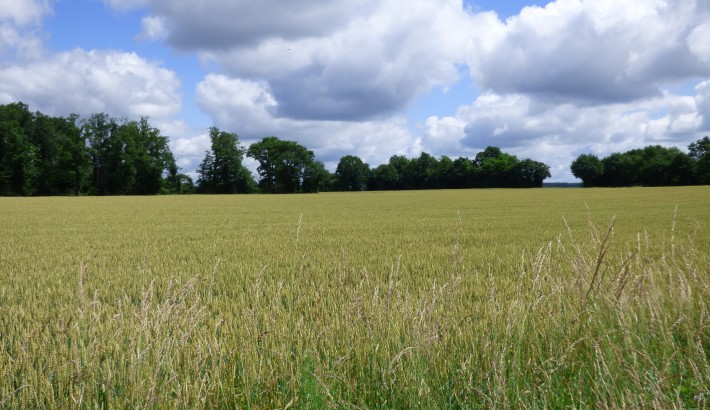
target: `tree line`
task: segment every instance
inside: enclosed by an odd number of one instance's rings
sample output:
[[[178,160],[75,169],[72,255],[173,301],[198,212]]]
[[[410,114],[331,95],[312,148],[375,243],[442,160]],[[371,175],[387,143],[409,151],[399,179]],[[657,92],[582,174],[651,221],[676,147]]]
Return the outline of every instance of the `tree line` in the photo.
[[[415,159],[397,155],[391,157],[388,163],[372,168],[357,156],[347,155],[341,158],[334,173],[329,172],[311,151],[297,142],[267,137],[245,149],[236,134],[213,127],[209,130],[210,146],[197,170],[198,178],[196,182],[180,171],[166,137],[144,117],[137,120],[116,119],[104,113],[94,114],[82,120],[77,115],[54,117],[30,111],[25,103],[0,104],[0,196],[100,195],[134,195],[202,193],[219,194],[244,193],[306,193],[310,192],[494,187],[541,187],[543,180],[550,177],[549,168],[546,164],[529,159],[522,160],[495,147],[489,147],[472,159],[462,157],[455,159],[444,156],[437,158],[425,152]],[[243,163],[245,156],[255,159],[258,163],[256,180]]]
[[[388,163],[372,168],[359,157],[348,154],[339,160],[335,173],[331,174],[321,161],[316,160],[313,152],[294,141],[285,141],[273,136],[267,137],[245,149],[239,146],[237,134],[224,132],[213,127],[210,131],[211,147],[198,169],[197,192],[202,193],[292,193],[330,191],[392,190],[512,187],[520,188],[541,187],[544,179],[550,178],[549,165],[529,159],[519,160],[516,156],[505,153],[496,147],[489,147],[472,159],[461,157],[454,160],[446,156],[436,158],[425,152],[415,159],[397,155],[391,157]],[[259,164],[257,169],[259,180],[255,183],[241,163],[245,155],[256,160]]]
[[[584,187],[662,186],[695,185],[703,185],[710,184],[710,138],[705,137],[689,145],[689,153],[685,153],[676,147],[668,148],[656,145],[646,147],[642,149],[635,149],[622,153],[615,153],[603,158],[590,154],[581,154],[571,163],[571,170],[574,176],[582,180]]]
[[[80,120],[78,116],[54,117],[37,112],[32,113],[24,103],[0,104],[0,196],[59,195],[134,195],[202,193],[213,194],[249,193],[299,193],[338,191],[485,188],[503,187],[516,188],[540,187],[550,174],[548,165],[531,159],[521,159],[490,146],[472,158],[461,157],[454,159],[444,156],[438,158],[423,152],[416,159],[394,154],[387,163],[372,168],[356,155],[346,155],[341,158],[334,173],[329,172],[310,150],[298,143],[269,136],[245,149],[236,134],[213,127],[209,130],[210,146],[197,170],[198,178],[196,183],[179,169],[166,137],[144,117],[136,120],[117,119],[101,112]],[[599,158],[592,154],[580,154],[571,164],[571,171],[586,187],[659,186],[710,184],[710,138],[706,137],[689,145],[689,153],[656,145]],[[242,164],[246,156],[258,161],[257,178]]]
[[[94,114],[79,123],[78,116],[54,117],[37,112],[32,114],[24,103],[0,105],[0,195],[42,196],[57,195],[143,195],[161,193],[180,193],[191,185],[190,177],[180,173],[168,145],[168,138],[151,126],[145,117],[137,121],[119,120],[104,114]]]
[[[462,157],[454,159],[444,156],[437,158],[425,152],[416,158],[409,158],[399,155],[392,156],[387,163],[371,169],[357,157],[348,156],[341,158],[335,173],[335,189],[344,191],[357,190],[455,189],[464,188],[524,188],[541,187],[545,178],[550,178],[549,165],[529,159],[519,160],[516,156],[503,152],[497,147],[488,146],[484,151],[478,153],[473,159]]]

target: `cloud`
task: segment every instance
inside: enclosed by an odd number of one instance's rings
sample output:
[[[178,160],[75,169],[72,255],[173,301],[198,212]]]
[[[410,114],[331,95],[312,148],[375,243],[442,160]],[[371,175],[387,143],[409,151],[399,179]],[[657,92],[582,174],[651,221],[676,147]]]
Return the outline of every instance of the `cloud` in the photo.
[[[256,45],[265,40],[275,38],[285,38],[294,39],[327,35],[348,22],[352,15],[365,12],[376,2],[372,0],[293,0],[286,2],[278,0],[252,0],[230,1],[218,0],[186,1],[160,0],[107,0],[112,6],[125,8],[140,3],[148,4],[152,15],[164,18],[169,29],[168,44],[181,50],[223,49]]]
[[[559,0],[542,7],[527,7],[518,15],[501,22],[494,13],[482,13],[475,16],[477,28],[473,33],[467,61],[471,75],[483,92],[473,103],[460,107],[455,115],[428,118],[423,129],[422,146],[442,153],[448,146],[462,152],[481,150],[490,144],[522,157],[527,156],[547,162],[552,168],[553,180],[573,180],[568,164],[580,153],[587,152],[603,155],[658,144],[683,148],[710,130],[710,88],[707,80],[710,76],[710,50],[707,45],[710,34],[710,4],[700,1],[629,0],[624,2]],[[697,83],[694,95],[668,91]]]
[[[106,112],[116,116],[165,118],[174,115],[180,108],[181,101],[179,93],[180,83],[177,76],[173,71],[163,68],[156,63],[149,62],[133,53],[102,51],[86,51],[77,49],[69,52],[57,53],[40,61],[31,61],[18,64],[0,65],[0,83],[5,85],[0,93],[0,103],[22,101],[45,113],[55,115],[66,115],[70,113],[85,115],[100,112]]]
[[[416,139],[408,130],[406,120],[399,117],[378,121],[365,121],[359,122],[298,120],[276,117],[277,103],[267,84],[228,77],[224,75],[210,74],[197,86],[196,95],[199,107],[214,119],[217,126],[225,130],[238,133],[243,143],[247,144],[255,142],[266,136],[275,135],[283,139],[294,140],[313,150],[319,159],[332,165],[344,155],[351,154],[360,156],[365,160],[375,164],[386,162],[391,155],[418,153]]]
[[[473,151],[461,143],[465,135],[465,129],[466,125],[465,121],[457,117],[447,117],[439,118],[431,115],[425,122],[423,129],[424,138],[420,140],[420,144],[424,144],[428,152],[456,157],[470,155],[475,155]]]
[[[396,1],[370,9],[370,13],[353,19],[345,26],[321,36],[290,38],[283,35],[262,38],[258,44],[205,49],[202,56],[225,69],[225,75],[210,75],[198,87],[199,105],[220,124],[240,130],[251,138],[264,134],[291,135],[331,160],[340,153],[354,153],[374,164],[384,162],[392,154],[405,152],[415,155],[422,149],[435,155],[470,156],[492,144],[521,157],[527,156],[550,163],[555,180],[572,180],[568,165],[582,151],[604,155],[652,144],[684,146],[708,128],[707,87],[698,85],[695,96],[675,95],[665,85],[710,76],[710,67],[703,59],[706,45],[702,41],[709,9],[701,3],[640,0],[625,2],[557,0],[543,8],[531,7],[503,22],[493,13],[470,14],[458,2],[414,3],[406,10]],[[431,117],[418,126],[418,136],[410,131],[415,126],[396,118],[408,101],[437,86],[450,84],[456,80],[455,64],[464,56],[482,94],[450,116]],[[394,143],[387,145],[372,139],[357,141],[357,132],[364,131]],[[361,147],[368,143],[375,147],[371,153]],[[384,131],[400,136],[390,141]]]
[[[138,8],[143,7],[149,4],[151,0],[103,0],[104,4],[118,10],[125,11]]]
[[[208,70],[215,66],[219,73],[208,73],[196,87],[196,103],[221,128],[237,132],[247,144],[268,135],[297,140],[330,164],[346,154],[359,155],[373,166],[386,161],[392,154],[416,155],[423,150],[434,155],[469,156],[492,144],[516,155],[541,160],[552,166],[553,180],[573,180],[568,165],[576,155],[587,151],[601,155],[656,144],[682,147],[710,131],[710,5],[706,0],[556,0],[543,7],[525,7],[520,14],[502,21],[492,12],[474,13],[459,0],[352,0],[239,1],[103,0],[116,9],[146,8],[139,40],[159,40],[178,51],[198,54]],[[404,116],[409,103],[436,88],[453,86],[465,74],[471,75],[479,92],[455,112],[409,124]],[[183,165],[197,166],[207,144],[205,130],[189,132],[176,126],[175,150],[184,152]]]
[[[11,0],[0,0],[0,61],[16,58],[33,58],[41,55],[42,51],[43,34],[40,29],[43,19],[53,11],[48,0],[27,0],[23,1]]]
[[[231,77],[266,83],[278,104],[274,116],[294,119],[359,121],[386,117],[398,113],[416,96],[424,94],[434,87],[451,85],[458,80],[457,64],[464,63],[468,44],[471,16],[463,7],[461,0],[393,0],[386,2],[370,0],[307,0],[280,2],[274,0],[229,2],[213,0],[198,2],[178,2],[163,0],[153,0],[149,5],[150,16],[143,20],[143,38],[165,38],[168,45],[177,49],[196,51],[204,61],[214,62]]]
[[[705,60],[707,53],[705,42],[701,40],[707,31],[708,11],[701,1],[628,0],[623,2],[602,1],[557,0],[544,7],[527,7],[518,15],[503,22],[487,21],[488,31],[476,31],[473,50],[468,59],[472,75],[483,88],[499,93],[524,93],[561,101],[570,100],[590,104],[630,101],[658,96],[663,83],[678,81],[691,77],[710,75],[710,60]]]
[[[553,170],[553,180],[573,180],[568,164],[580,153],[593,153],[601,156],[657,144],[684,148],[710,130],[707,120],[709,111],[710,82],[705,82],[696,87],[697,96],[686,96],[676,95],[664,90],[660,96],[630,103],[614,103],[579,107],[570,103],[565,104],[549,103],[529,95],[484,93],[472,104],[460,108],[454,117],[430,117],[427,121],[423,139],[423,148],[437,147],[438,141],[444,140],[448,146],[459,146],[475,153],[490,145],[499,147],[520,157],[529,157],[549,163]]]
[[[710,63],[710,23],[707,22],[697,26],[693,30],[687,39],[687,43],[690,50],[699,60],[706,63]]]
[[[139,40],[159,40],[163,39],[168,35],[168,31],[165,25],[165,19],[161,17],[146,16],[142,19],[141,24],[143,30],[136,38]]]
[[[9,21],[19,26],[23,26],[40,23],[45,16],[51,13],[51,6],[49,0],[0,0],[0,22],[5,22]]]
[[[209,74],[202,82],[198,83],[196,90],[197,102],[201,109],[209,114],[217,124],[234,125],[238,124],[239,132],[249,135],[255,135],[262,131],[262,127],[269,127],[269,123],[275,120],[271,114],[276,108],[277,104],[269,89],[268,84],[239,79],[234,79],[220,74]]]
[[[710,135],[710,79],[702,82],[695,87],[696,95],[695,100],[696,106],[697,104],[699,114],[702,120],[701,130],[709,135]]]

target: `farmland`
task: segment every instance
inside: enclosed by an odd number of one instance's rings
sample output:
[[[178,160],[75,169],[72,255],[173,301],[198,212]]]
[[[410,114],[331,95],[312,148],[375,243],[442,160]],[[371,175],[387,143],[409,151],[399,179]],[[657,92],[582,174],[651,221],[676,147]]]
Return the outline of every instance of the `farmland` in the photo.
[[[18,198],[0,199],[0,407],[318,408],[505,407],[701,407],[710,405],[710,187],[670,188],[413,191],[280,195]]]

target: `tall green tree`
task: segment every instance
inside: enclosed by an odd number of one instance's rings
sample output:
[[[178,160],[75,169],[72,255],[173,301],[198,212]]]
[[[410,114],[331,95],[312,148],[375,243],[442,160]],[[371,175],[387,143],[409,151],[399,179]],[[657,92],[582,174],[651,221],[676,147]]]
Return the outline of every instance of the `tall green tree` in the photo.
[[[335,183],[335,176],[333,175],[326,169],[324,164],[320,161],[314,160],[311,164],[304,168],[302,187],[302,191],[310,193],[331,191]]]
[[[215,127],[210,127],[211,149],[205,153],[205,157],[197,170],[198,174],[198,193],[223,194],[248,193],[255,191],[255,184],[250,172],[242,163],[246,151],[239,144],[239,140],[236,134],[222,131]]]
[[[628,154],[637,156],[638,178],[635,184],[646,186],[661,186],[684,185],[692,183],[692,158],[687,154],[674,147],[668,148],[657,145],[652,146],[648,146],[641,150],[632,150]]]
[[[176,171],[175,159],[169,148],[168,137],[161,135],[159,130],[151,126],[146,116],[137,121],[117,120],[104,113],[91,115],[83,121],[81,133],[88,144],[88,149],[91,160],[92,174],[91,178],[93,193],[100,195],[146,195],[160,193],[164,185],[164,179],[172,170]]]
[[[164,185],[164,178],[177,172],[177,168],[174,157],[169,148],[169,141],[168,137],[161,135],[160,131],[150,125],[147,117],[143,117],[138,121],[132,121],[122,125],[120,131],[126,144],[125,161],[131,163],[130,173],[127,177],[131,179],[133,183],[126,191],[132,194],[147,195],[159,193]]]
[[[434,174],[434,179],[436,180],[437,188],[441,188],[448,189],[454,188],[454,176],[453,178],[454,161],[450,157],[446,156],[441,156],[438,161],[436,171]]]
[[[398,180],[399,176],[396,169],[391,164],[382,164],[371,170],[368,181],[368,190],[393,190],[398,189]]]
[[[119,126],[115,119],[104,113],[98,113],[90,116],[82,121],[81,131],[82,137],[87,143],[89,152],[92,172],[91,173],[90,193],[100,195],[107,195],[116,194],[115,189],[112,183],[115,170],[113,169],[118,161],[113,158],[117,150],[112,148],[119,143],[115,137]]]
[[[638,164],[640,159],[634,152],[627,153],[614,153],[602,159],[603,173],[600,179],[600,185],[613,187],[626,186],[632,186],[637,184],[639,168]]]
[[[68,117],[50,117],[37,112],[31,138],[39,150],[40,163],[37,190],[37,195],[78,195],[85,191],[91,171],[89,154],[85,141],[77,124],[78,116],[73,114]]]
[[[439,166],[439,161],[433,156],[423,151],[418,158],[413,163],[415,168],[413,177],[416,182],[412,184],[412,187],[418,189],[435,189],[439,188],[441,177]]]
[[[631,186],[658,186],[691,185],[698,182],[696,162],[692,156],[674,147],[669,148],[657,145],[640,148],[621,153],[614,153],[600,160],[583,156],[576,159],[571,165],[572,173],[581,178],[586,186],[592,181],[594,185],[614,187]]]
[[[363,191],[367,190],[367,183],[370,170],[369,165],[364,162],[361,158],[351,155],[346,155],[340,159],[335,172],[337,183],[337,189],[344,191]]]
[[[40,163],[39,148],[33,144],[29,137],[33,126],[33,116],[25,103],[14,103],[0,106],[0,195],[32,195],[36,193],[37,187],[37,181],[40,175]]]
[[[473,187],[475,183],[474,178],[474,163],[470,159],[463,157],[459,157],[453,161],[448,177],[450,183],[449,188],[469,188]]]
[[[36,190],[36,181],[39,173],[38,170],[39,157],[37,147],[31,144],[24,134],[23,129],[15,122],[10,121],[6,122],[0,122],[0,195],[33,195]]]
[[[78,117],[74,115],[65,118],[48,116],[38,112],[32,114],[24,103],[14,103],[0,106],[0,127],[3,131],[0,137],[0,185],[7,186],[10,179],[14,188],[8,189],[0,188],[1,193],[17,195],[75,195],[81,192],[86,182],[86,177],[90,171],[88,153],[85,142],[76,123]]]
[[[535,161],[531,159],[525,159],[518,162],[512,167],[512,173],[511,186],[519,188],[539,188],[543,186],[543,181],[551,176],[549,166],[541,162]]]
[[[701,184],[710,184],[710,137],[707,136],[689,145],[689,154],[695,161],[695,167],[697,178],[697,182]]]
[[[512,180],[513,167],[518,163],[518,159],[514,156],[503,152],[498,147],[488,146],[485,150],[477,154],[474,162],[476,166],[474,170],[478,186],[487,188],[515,186]]]
[[[324,175],[315,159],[314,153],[296,142],[282,140],[276,137],[271,136],[251,145],[247,151],[247,155],[259,162],[258,171],[260,179],[258,184],[262,192],[273,193],[317,192],[317,188],[321,186],[319,179]]]
[[[604,172],[603,164],[599,158],[592,154],[581,154],[572,162],[571,167],[572,174],[577,178],[581,179],[584,187],[593,187],[598,185]]]

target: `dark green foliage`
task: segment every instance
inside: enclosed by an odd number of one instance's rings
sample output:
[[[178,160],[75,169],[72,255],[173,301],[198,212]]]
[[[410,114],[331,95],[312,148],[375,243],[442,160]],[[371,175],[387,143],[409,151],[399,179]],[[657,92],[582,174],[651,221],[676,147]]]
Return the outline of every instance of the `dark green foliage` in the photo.
[[[323,164],[316,161],[313,152],[294,141],[285,141],[273,136],[265,138],[249,147],[247,154],[259,162],[258,172],[260,179],[258,184],[261,191],[267,193],[285,193],[318,192],[322,181],[327,178]]]
[[[89,166],[86,147],[76,123],[76,115],[67,118],[51,117],[38,113],[34,114],[29,111],[27,105],[19,103],[0,106],[0,195],[74,195],[80,193],[89,171]]]
[[[518,162],[511,168],[511,185],[526,188],[541,187],[544,179],[551,177],[549,166],[543,163],[529,159],[525,159]]]
[[[320,161],[315,160],[307,167],[304,170],[302,185],[303,192],[323,192],[330,191],[335,183],[335,177],[326,169],[324,164]]]
[[[33,195],[36,190],[36,181],[39,175],[39,150],[26,136],[25,129],[31,125],[31,115],[27,110],[27,106],[22,104],[12,104],[1,108],[0,115],[0,195]]]
[[[702,139],[690,144],[689,149],[690,155],[696,162],[695,168],[697,179],[700,184],[710,184],[710,138],[706,136]]]
[[[513,173],[513,169],[519,160],[514,156],[503,152],[497,147],[492,147],[488,146],[484,151],[477,154],[475,161],[476,167],[474,171],[478,186],[486,188],[503,187],[509,187],[514,186],[512,182],[514,178]]]
[[[346,155],[340,159],[335,173],[337,182],[337,189],[343,191],[363,191],[367,190],[367,185],[369,173],[369,166],[358,157],[351,155]]]
[[[474,163],[468,158],[460,157],[453,161],[448,177],[452,188],[469,188],[473,187]]]
[[[572,174],[576,177],[582,180],[585,187],[589,187],[596,186],[599,182],[604,170],[601,160],[597,156],[590,154],[582,154],[572,162],[571,167]]]
[[[689,145],[689,155],[674,147],[668,148],[656,145],[628,151],[624,153],[614,153],[600,160],[596,156],[589,154],[582,154],[572,162],[571,167],[573,175],[582,180],[585,187],[600,186],[614,187],[631,186],[670,186],[704,184],[710,183],[710,156],[707,151],[710,146],[710,138],[705,138]]]
[[[550,177],[549,165],[529,159],[520,160],[515,156],[503,152],[497,147],[489,147],[477,154],[474,160],[462,157],[453,160],[445,155],[438,159],[427,153],[422,153],[418,158],[408,159],[403,156],[392,156],[387,164],[381,165],[371,171],[368,183],[370,189],[377,190],[488,188],[518,188],[541,187],[544,179]]]
[[[161,190],[161,194],[195,194],[196,188],[192,179],[190,176],[182,173],[177,173],[177,167],[175,167],[175,171],[170,170],[168,176],[164,180],[163,188]]]
[[[210,131],[211,149],[206,154],[197,171],[199,175],[197,189],[199,193],[220,194],[249,193],[254,192],[255,184],[250,172],[242,164],[245,151],[239,144],[239,140],[237,134],[220,131],[217,127],[211,127]]]
[[[399,175],[394,167],[390,164],[383,164],[371,170],[369,174],[368,187],[371,190],[392,190],[397,189],[399,181]]]
[[[83,121],[80,128],[77,124],[78,116],[53,117],[40,113],[31,113],[25,104],[16,103],[0,106],[0,195],[76,195],[87,194],[110,195],[145,195],[163,192],[176,193],[178,169],[168,146],[168,138],[161,135],[159,130],[150,126],[147,118],[142,118],[138,121],[119,121],[106,114],[94,114]]]
[[[413,185],[418,189],[433,189],[440,188],[440,182],[439,178],[440,174],[438,171],[439,163],[436,158],[427,153],[422,152],[414,164],[414,175],[412,175],[414,181]]]
[[[159,130],[150,126],[148,119],[144,117],[137,121],[119,121],[105,114],[94,114],[84,121],[82,127],[82,135],[87,141],[92,170],[91,193],[99,195],[147,195],[160,193],[164,185],[164,174],[177,171],[174,158],[168,146],[168,138],[161,135]]]
[[[395,189],[413,189],[413,168],[412,161],[401,155],[395,155],[390,158],[389,164],[396,173],[397,175],[396,181],[397,181]]]
[[[91,183],[93,194],[109,193],[109,189],[107,179],[111,179],[112,170],[110,168],[112,162],[110,158],[113,134],[117,132],[118,126],[115,121],[106,114],[94,114],[84,121],[82,127],[82,135],[87,142],[91,161],[92,174]]]

